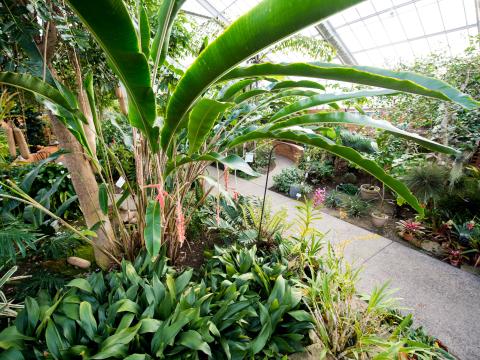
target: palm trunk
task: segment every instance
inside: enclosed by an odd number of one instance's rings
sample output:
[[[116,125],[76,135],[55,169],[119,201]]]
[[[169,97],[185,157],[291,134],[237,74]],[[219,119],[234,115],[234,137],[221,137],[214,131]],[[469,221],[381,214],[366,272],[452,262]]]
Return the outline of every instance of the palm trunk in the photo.
[[[101,225],[97,233],[97,237],[93,239],[94,247],[95,259],[98,265],[104,269],[108,268],[111,262],[110,259],[103,251],[115,253],[114,234],[109,218],[101,211],[98,194],[99,190],[98,185],[88,159],[84,155],[82,146],[68,130],[53,114],[49,113],[53,129],[61,148],[70,151],[64,157],[65,164],[70,173],[72,182],[80,203],[80,207],[84,216],[86,225],[91,228],[100,223]]]

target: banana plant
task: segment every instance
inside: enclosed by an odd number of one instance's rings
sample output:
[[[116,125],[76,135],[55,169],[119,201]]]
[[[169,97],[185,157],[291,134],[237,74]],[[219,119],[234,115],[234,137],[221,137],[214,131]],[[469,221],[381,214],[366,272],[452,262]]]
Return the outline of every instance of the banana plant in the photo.
[[[316,63],[261,64],[243,66],[249,58],[279,41],[338,12],[357,4],[362,0],[304,0],[300,2],[287,0],[264,0],[238,19],[204,49],[185,72],[169,99],[166,109],[157,109],[156,98],[162,79],[162,65],[166,64],[166,57],[172,25],[185,0],[163,0],[158,10],[158,26],[152,30],[142,1],[138,1],[134,13],[120,0],[66,0],[103,50],[111,67],[127,91],[130,124],[139,131],[147,146],[137,154],[140,170],[145,176],[136,197],[143,240],[152,256],[158,254],[161,243],[168,243],[170,256],[174,258],[184,241],[184,228],[190,217],[188,211],[195,208],[195,201],[187,196],[193,183],[201,176],[208,164],[215,161],[255,176],[255,172],[239,156],[228,154],[238,145],[259,139],[276,139],[317,146],[353,163],[384,183],[420,213],[424,210],[407,187],[389,175],[376,163],[365,158],[354,149],[337,144],[317,128],[334,124],[372,127],[415,142],[431,150],[457,156],[461,155],[457,150],[401,130],[386,121],[373,119],[365,115],[338,112],[338,102],[361,97],[390,96],[404,92],[455,103],[468,110],[478,108],[478,102],[444,82],[414,73],[390,71],[371,67]],[[83,145],[88,146],[80,127],[84,119],[72,93],[60,84],[50,85],[28,74],[0,73],[0,83],[31,91],[59,116]],[[332,80],[364,85],[373,88],[349,93],[325,93],[322,80]],[[297,101],[268,115],[269,104],[284,97],[294,97]],[[304,116],[305,110],[324,104],[334,109]],[[156,189],[160,207],[148,202],[149,188]],[[309,78],[299,81],[277,79],[290,76]],[[90,103],[94,114],[93,94],[89,94]],[[258,125],[258,115],[261,110],[263,125]],[[256,86],[261,80],[270,84],[263,87]],[[159,113],[165,114],[164,118],[157,117]]]

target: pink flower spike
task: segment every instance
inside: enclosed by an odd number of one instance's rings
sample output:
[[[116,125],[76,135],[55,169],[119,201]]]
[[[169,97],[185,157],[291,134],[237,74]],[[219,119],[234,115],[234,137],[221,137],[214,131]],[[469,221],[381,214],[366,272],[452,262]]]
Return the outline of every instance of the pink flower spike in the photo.
[[[475,226],[475,222],[473,221],[469,221],[466,225],[467,229],[470,231],[472,231],[473,230]]]
[[[319,188],[315,190],[313,201],[314,199],[314,206],[316,207],[320,206],[325,202],[326,196],[326,188]]]
[[[169,193],[164,190],[163,189],[163,184],[150,184],[152,185],[147,185],[143,187],[146,188],[153,188],[157,189],[158,193],[156,197],[155,196],[155,200],[159,202],[160,205],[162,210],[164,210],[165,204],[165,198],[168,194]]]
[[[239,199],[239,193],[236,191],[234,191],[233,194],[233,199],[236,203]]]

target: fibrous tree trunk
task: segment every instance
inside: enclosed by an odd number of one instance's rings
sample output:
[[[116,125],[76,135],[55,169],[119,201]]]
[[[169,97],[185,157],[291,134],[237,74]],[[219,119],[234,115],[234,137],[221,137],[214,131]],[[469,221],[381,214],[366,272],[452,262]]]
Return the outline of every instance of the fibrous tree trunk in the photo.
[[[49,115],[54,133],[57,138],[60,147],[70,152],[64,156],[65,165],[69,172],[71,177],[72,183],[79,200],[81,210],[85,220],[86,225],[90,228],[100,224],[96,237],[92,239],[94,246],[95,259],[98,265],[104,269],[108,268],[111,263],[111,259],[106,253],[114,253],[116,249],[114,232],[109,218],[101,210],[99,199],[99,188],[91,165],[89,160],[86,156],[82,146],[69,131],[66,127],[56,116],[49,112]],[[56,48],[58,38],[56,29],[53,22],[46,27],[47,31],[39,48],[44,55],[44,62],[45,66],[44,71],[48,67],[53,77],[59,79],[50,63],[54,52],[50,50]],[[89,110],[88,101],[85,97],[82,105],[81,99],[84,94],[83,89],[82,85],[78,91],[81,95],[79,99],[81,108],[88,120]],[[95,138],[90,138],[88,143],[95,142]],[[79,71],[79,68],[73,64],[75,69]],[[76,77],[77,82],[82,80]],[[95,129],[92,125],[91,130]]]
[[[30,153],[27,142],[26,143],[25,137],[23,133],[20,129],[16,128],[13,128],[13,130],[15,141],[19,148],[19,151],[22,157],[27,160],[30,158]]]
[[[97,237],[93,239],[96,263],[103,268],[107,268],[111,262],[109,257],[102,250],[112,253],[115,251],[114,234],[109,218],[101,210],[99,202],[99,188],[89,161],[84,154],[82,146],[68,130],[53,114],[49,113],[53,129],[61,148],[70,152],[64,156],[65,165],[69,171],[73,185],[79,200],[81,210],[84,216],[86,225],[90,228],[98,224],[101,224],[97,232]]]

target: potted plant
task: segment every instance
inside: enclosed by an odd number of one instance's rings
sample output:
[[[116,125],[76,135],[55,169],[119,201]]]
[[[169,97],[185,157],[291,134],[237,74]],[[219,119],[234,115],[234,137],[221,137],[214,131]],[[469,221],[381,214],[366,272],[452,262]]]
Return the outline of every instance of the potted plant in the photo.
[[[299,183],[301,184],[295,184],[291,185],[289,191],[289,195],[290,197],[298,200],[300,197],[305,196],[312,192],[312,188],[310,185],[303,183]]]
[[[381,201],[379,209],[376,209],[371,213],[372,223],[375,227],[381,228],[385,226],[386,223],[389,218],[389,216],[383,212],[384,198],[385,192],[384,185],[382,188]]]
[[[372,200],[378,198],[380,195],[380,187],[370,184],[362,184],[360,187],[360,195],[363,200]]]
[[[418,237],[424,234],[425,229],[420,222],[417,222],[411,219],[407,220],[401,220],[396,223],[396,227],[400,236],[404,239],[410,242],[415,242],[415,240],[418,240]]]
[[[289,190],[289,196],[294,199],[298,199],[301,196],[302,192],[301,185],[299,184],[291,184]]]

